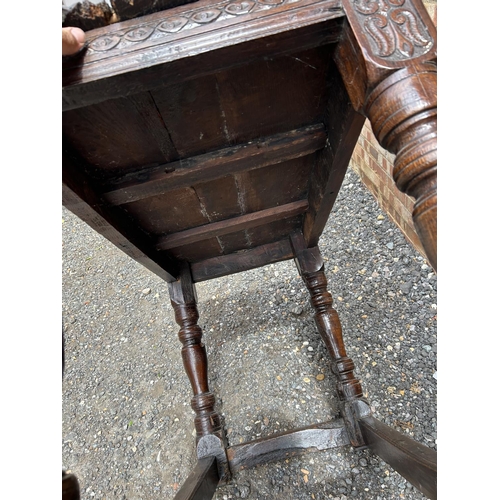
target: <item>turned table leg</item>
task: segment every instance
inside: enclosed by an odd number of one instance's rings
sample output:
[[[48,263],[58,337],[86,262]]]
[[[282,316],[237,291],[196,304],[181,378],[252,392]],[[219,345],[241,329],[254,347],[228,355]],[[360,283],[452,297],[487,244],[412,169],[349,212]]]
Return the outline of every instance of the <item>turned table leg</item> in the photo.
[[[291,236],[291,240],[297,266],[302,278],[306,285],[310,294],[311,304],[315,311],[315,321],[319,332],[327,348],[333,362],[332,369],[337,379],[336,391],[341,402],[341,412],[344,419],[351,443],[355,447],[365,446],[364,439],[354,414],[354,408],[352,404],[356,401],[362,402],[363,411],[369,412],[368,406],[364,400],[360,381],[354,376],[354,363],[347,355],[343,340],[341,324],[337,313],[332,306],[333,300],[327,289],[327,281],[324,271],[323,261],[317,247],[307,248],[303,236],[297,233]]]
[[[395,155],[393,177],[398,190],[416,199],[412,215],[414,226],[431,265],[437,272],[437,31],[421,0],[374,1],[342,0],[348,23],[344,36],[337,46],[334,57],[355,110],[366,116],[370,120],[375,136],[382,147]]]
[[[223,433],[220,415],[215,410],[215,396],[209,389],[208,381],[206,349],[202,340],[202,329],[197,323],[199,317],[196,294],[189,267],[187,265],[181,272],[180,278],[176,281],[168,284],[171,301],[175,314],[175,319],[180,328],[178,336],[182,344],[182,356],[184,367],[190,381],[194,395],[191,400],[191,406],[195,413],[196,444],[203,436],[214,434],[223,440]]]

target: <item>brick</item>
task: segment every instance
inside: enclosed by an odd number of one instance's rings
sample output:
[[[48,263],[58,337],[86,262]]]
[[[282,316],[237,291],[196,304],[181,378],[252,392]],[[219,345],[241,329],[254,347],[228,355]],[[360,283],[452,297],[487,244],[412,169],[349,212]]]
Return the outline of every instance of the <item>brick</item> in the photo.
[[[411,214],[413,210],[414,200],[398,190],[392,177],[395,155],[381,148],[373,133],[370,123],[366,121],[357,144],[351,161],[353,170],[355,170],[364,184],[380,206],[394,223],[402,232],[412,246],[423,255],[423,251],[413,226]]]
[[[394,199],[394,206],[393,208],[395,213],[400,213],[403,218],[407,216],[407,212],[408,213],[403,204],[402,201],[395,196]]]
[[[370,168],[376,171],[382,172],[381,168],[380,170],[380,165],[374,158],[370,156],[369,159],[368,164],[369,168]]]
[[[379,152],[377,148],[370,144],[369,147],[369,151],[372,156],[375,160],[375,161],[379,162]]]
[[[390,187],[386,183],[384,186],[385,191],[387,200],[391,207],[392,208],[394,208],[394,193]]]
[[[366,178],[370,179],[370,180],[373,185],[377,184],[376,179],[377,181],[378,177],[374,171],[369,169],[364,169],[362,171],[365,177]]]
[[[398,211],[394,211],[389,213],[391,218],[397,226],[401,228],[403,220],[403,218],[400,213],[396,212]]]
[[[415,199],[407,195],[404,195],[404,204],[407,210],[411,213],[413,212],[414,205],[415,203]]]

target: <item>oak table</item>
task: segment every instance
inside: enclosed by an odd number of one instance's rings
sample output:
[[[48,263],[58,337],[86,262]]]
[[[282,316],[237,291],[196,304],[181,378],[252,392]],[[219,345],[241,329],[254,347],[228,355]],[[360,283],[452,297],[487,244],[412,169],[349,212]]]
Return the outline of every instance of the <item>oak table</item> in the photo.
[[[193,391],[191,406],[195,413],[197,465],[176,495],[176,500],[211,498],[218,484],[228,481],[234,471],[297,453],[348,445],[360,449],[369,448],[427,496],[436,499],[436,453],[377,420],[365,398],[343,338],[342,329],[328,286],[318,243],[333,206],[365,119],[369,119],[379,144],[395,155],[393,178],[399,190],[415,198],[413,222],[431,265],[436,269],[437,174],[436,30],[419,0],[203,0],[139,10],[152,2],[135,2],[136,12],[87,31],[87,46],[79,55],[63,61],[63,147],[62,164],[63,205],[123,251],[167,282],[179,332],[183,363]],[[207,378],[207,359],[196,301],[196,283],[286,260],[294,259],[314,308],[316,325],[330,355],[342,418],[229,447]],[[73,476],[63,476],[68,498],[78,496],[78,484]]]

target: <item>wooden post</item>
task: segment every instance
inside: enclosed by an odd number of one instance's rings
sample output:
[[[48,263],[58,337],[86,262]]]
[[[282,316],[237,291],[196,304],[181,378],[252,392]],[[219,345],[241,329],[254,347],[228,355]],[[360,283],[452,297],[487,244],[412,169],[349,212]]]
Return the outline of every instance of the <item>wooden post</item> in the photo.
[[[319,332],[329,352],[332,362],[332,370],[337,379],[336,391],[341,402],[341,411],[352,446],[359,447],[366,445],[356,420],[351,404],[356,400],[364,401],[361,384],[359,380],[354,376],[354,363],[347,355],[343,340],[341,324],[336,310],[332,307],[333,301],[331,294],[327,291],[327,281],[324,271],[324,263],[317,247],[307,248],[303,235],[295,232],[291,237],[291,242],[295,257],[295,261],[302,278],[309,291],[312,305],[315,311],[315,321]]]
[[[414,225],[430,263],[437,271],[437,52],[436,29],[421,0],[342,0],[348,23],[344,38],[333,55],[355,109],[370,119],[375,136],[383,148],[396,155],[393,177],[399,190],[416,199],[413,212]]]
[[[220,415],[215,410],[215,397],[209,389],[208,380],[206,349],[202,341],[202,330],[197,323],[199,317],[196,293],[189,266],[186,264],[182,269],[178,280],[169,284],[169,291],[172,305],[174,309],[176,321],[180,327],[179,338],[183,346],[181,351],[184,367],[190,381],[194,395],[191,400],[191,406],[195,413],[196,444],[204,435],[215,434],[222,440],[224,439]]]

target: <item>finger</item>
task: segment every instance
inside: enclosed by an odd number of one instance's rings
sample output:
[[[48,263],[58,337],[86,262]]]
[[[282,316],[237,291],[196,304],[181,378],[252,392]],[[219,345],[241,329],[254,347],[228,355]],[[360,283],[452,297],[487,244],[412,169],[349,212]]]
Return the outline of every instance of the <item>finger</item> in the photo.
[[[84,31],[79,28],[71,27],[62,28],[62,54],[63,56],[75,54],[77,52],[84,46],[85,39],[85,35]]]

